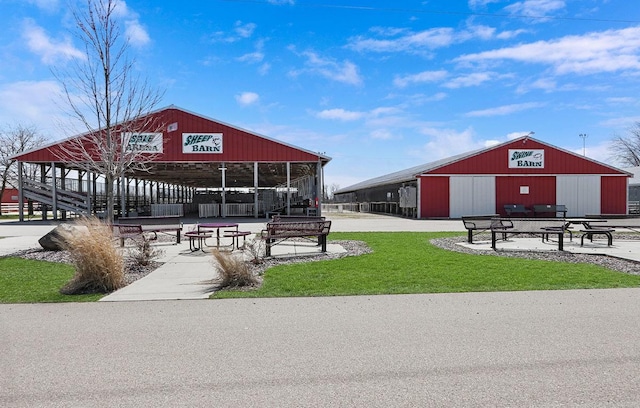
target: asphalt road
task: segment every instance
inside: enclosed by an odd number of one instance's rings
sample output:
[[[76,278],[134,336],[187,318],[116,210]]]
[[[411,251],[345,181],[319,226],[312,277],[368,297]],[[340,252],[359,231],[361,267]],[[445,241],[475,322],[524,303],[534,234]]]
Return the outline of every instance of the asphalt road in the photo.
[[[227,407],[635,407],[640,406],[640,289],[598,290],[306,298],[52,304],[0,305],[0,407],[139,407],[144,406]]]

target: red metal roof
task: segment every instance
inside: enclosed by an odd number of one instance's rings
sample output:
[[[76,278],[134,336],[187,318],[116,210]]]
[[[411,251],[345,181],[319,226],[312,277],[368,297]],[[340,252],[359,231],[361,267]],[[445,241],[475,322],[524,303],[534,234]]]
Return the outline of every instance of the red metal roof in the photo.
[[[512,141],[467,155],[459,156],[453,160],[427,170],[421,175],[464,174],[489,174],[494,175],[509,174],[513,175],[522,174],[535,174],[539,175],[548,174],[603,174],[630,176],[629,173],[586,157],[559,148],[529,137],[522,137]],[[539,168],[533,167],[509,168],[509,159],[513,152],[536,151],[543,150],[544,166]]]
[[[317,162],[321,160],[324,165],[330,158],[321,154],[306,150],[199,115],[187,111],[174,106],[171,106],[149,114],[163,124],[164,145],[163,152],[152,161],[160,163],[197,162]],[[182,142],[183,133],[222,133],[222,152],[214,154],[208,153],[183,153]],[[64,157],[59,152],[64,149],[68,139],[14,156],[19,161],[37,163],[61,162],[60,157]],[[84,137],[79,135],[71,139]]]

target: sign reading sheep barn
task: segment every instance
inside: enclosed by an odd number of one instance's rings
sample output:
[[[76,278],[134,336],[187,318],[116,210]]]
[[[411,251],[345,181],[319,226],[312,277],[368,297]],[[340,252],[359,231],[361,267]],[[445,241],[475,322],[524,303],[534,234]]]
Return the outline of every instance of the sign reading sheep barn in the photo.
[[[544,168],[544,150],[540,149],[508,149],[509,159],[509,168]]]
[[[191,153],[198,153],[219,154],[223,153],[223,133],[182,133],[182,152],[186,154]]]

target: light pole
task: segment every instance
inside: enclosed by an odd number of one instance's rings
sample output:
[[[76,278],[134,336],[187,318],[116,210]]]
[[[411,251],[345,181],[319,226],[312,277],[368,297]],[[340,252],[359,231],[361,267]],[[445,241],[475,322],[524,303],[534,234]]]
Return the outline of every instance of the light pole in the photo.
[[[579,137],[583,139],[583,156],[586,156],[586,138],[589,136],[585,133],[581,133],[580,135],[579,133]]]

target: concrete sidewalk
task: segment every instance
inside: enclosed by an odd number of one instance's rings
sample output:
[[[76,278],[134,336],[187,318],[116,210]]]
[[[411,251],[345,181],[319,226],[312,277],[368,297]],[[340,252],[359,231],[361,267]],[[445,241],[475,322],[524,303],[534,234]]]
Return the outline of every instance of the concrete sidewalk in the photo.
[[[165,300],[206,299],[214,292],[214,284],[210,281],[217,276],[214,257],[210,252],[211,248],[205,248],[205,252],[199,250],[191,252],[188,243],[183,242],[179,244],[158,244],[153,246],[166,252],[158,261],[164,263],[160,267],[144,277],[123,288],[112,293],[100,300],[105,302],[120,301]],[[321,254],[320,248],[313,243],[291,241],[280,244],[272,248],[272,257],[306,256]],[[327,244],[327,253],[342,253],[347,251],[338,244]],[[242,251],[236,250],[230,253],[235,256],[242,256],[248,260],[249,254]]]

